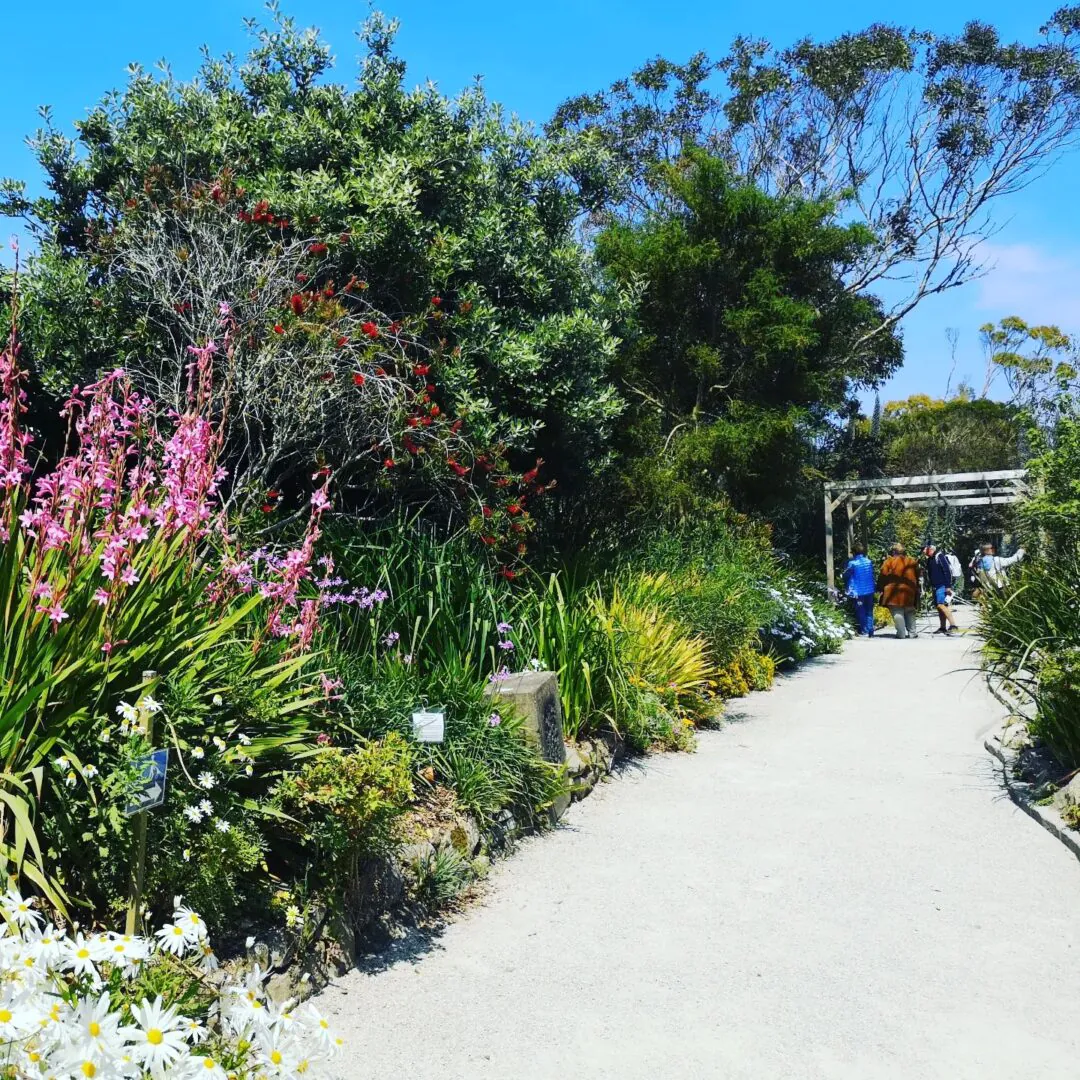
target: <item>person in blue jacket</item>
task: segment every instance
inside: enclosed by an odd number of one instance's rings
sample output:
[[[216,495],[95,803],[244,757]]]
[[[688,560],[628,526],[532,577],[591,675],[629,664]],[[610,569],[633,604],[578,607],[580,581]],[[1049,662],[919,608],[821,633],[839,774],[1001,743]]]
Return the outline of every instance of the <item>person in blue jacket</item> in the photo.
[[[853,553],[844,570],[844,578],[848,595],[853,599],[858,633],[870,637],[874,636],[875,577],[873,565],[867,556],[864,547],[860,542],[853,547]]]
[[[939,617],[939,628],[933,633],[951,636],[959,632],[953,614],[951,604],[953,593],[953,572],[947,553],[940,551],[931,543],[924,548],[927,576]]]

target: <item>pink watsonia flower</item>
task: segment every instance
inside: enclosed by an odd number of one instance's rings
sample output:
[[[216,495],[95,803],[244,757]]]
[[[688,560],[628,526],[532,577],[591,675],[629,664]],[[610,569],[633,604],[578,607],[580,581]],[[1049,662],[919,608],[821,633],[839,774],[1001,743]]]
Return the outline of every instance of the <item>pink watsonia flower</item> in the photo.
[[[98,588],[93,595],[93,600],[98,604],[104,606],[108,604],[110,600],[110,594],[103,588]]]
[[[63,609],[59,603],[55,603],[51,608],[46,609],[49,616],[50,621],[57,625],[69,617],[68,613]]]
[[[43,581],[35,585],[32,594],[35,599],[39,598],[52,599],[52,586],[48,581]]]
[[[120,579],[122,583],[129,586],[135,584],[140,580],[132,566],[128,565],[121,574],[121,578]]]

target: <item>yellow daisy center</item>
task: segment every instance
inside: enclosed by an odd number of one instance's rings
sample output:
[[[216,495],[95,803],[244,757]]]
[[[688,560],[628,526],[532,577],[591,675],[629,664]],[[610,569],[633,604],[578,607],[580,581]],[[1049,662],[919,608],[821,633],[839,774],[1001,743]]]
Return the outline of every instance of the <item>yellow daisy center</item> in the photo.
[[[82,959],[86,959],[90,957],[90,952],[85,947],[78,950],[76,954],[77,958]]]
[[[91,1061],[84,1061],[81,1067],[81,1071],[85,1077],[91,1078],[95,1076],[97,1071],[96,1065]]]
[[[13,1015],[7,1008],[0,1008],[0,1023],[8,1023],[13,1019]]]
[[[279,1050],[275,1049],[270,1054],[270,1061],[276,1065],[281,1064],[283,1057]]]
[[[147,1041],[153,1045],[158,1045],[162,1043],[163,1039],[163,1035],[160,1029],[156,1028],[151,1028],[147,1033]]]
[[[100,1024],[96,1021],[91,1021],[88,1028],[90,1036],[95,1038],[99,1036],[101,1032]]]
[[[203,1060],[203,1064],[206,1069],[212,1069],[216,1066],[214,1060],[206,1056]]]
[[[326,1019],[322,1018],[319,1021],[319,1026],[324,1030],[328,1030],[329,1025]]]

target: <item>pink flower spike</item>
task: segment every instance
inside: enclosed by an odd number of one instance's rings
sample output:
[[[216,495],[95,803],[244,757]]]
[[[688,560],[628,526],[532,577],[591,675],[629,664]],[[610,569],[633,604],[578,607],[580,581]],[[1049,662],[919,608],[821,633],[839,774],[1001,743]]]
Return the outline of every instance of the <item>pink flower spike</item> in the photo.
[[[139,578],[132,566],[127,566],[121,574],[121,580],[123,584],[130,586],[138,582]]]
[[[98,588],[93,595],[93,600],[98,604],[103,606],[108,604],[110,600],[110,594],[103,588]]]
[[[107,655],[111,654],[113,647],[112,643],[107,641],[101,647],[101,651]]]
[[[35,587],[33,591],[34,598],[52,599],[52,587],[50,583],[46,582],[39,582]]]
[[[70,616],[63,609],[58,602],[51,608],[47,609],[50,621],[58,625]]]

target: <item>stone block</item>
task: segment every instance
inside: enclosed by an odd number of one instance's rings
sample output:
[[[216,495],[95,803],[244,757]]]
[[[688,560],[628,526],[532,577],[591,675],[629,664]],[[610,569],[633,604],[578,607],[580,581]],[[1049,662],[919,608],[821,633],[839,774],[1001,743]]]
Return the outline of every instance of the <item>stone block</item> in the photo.
[[[486,690],[493,703],[507,702],[522,719],[524,731],[539,749],[543,759],[558,765],[565,765],[566,758],[558,684],[555,673],[546,671],[528,671],[511,675],[497,682],[490,683]],[[569,794],[559,798],[554,808],[554,817],[559,818],[569,804]]]

